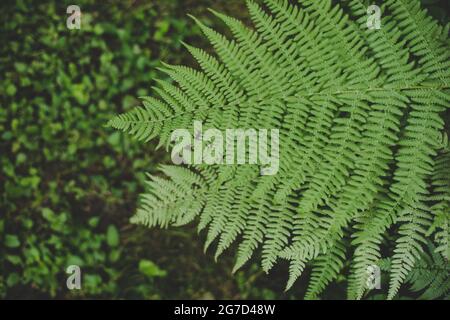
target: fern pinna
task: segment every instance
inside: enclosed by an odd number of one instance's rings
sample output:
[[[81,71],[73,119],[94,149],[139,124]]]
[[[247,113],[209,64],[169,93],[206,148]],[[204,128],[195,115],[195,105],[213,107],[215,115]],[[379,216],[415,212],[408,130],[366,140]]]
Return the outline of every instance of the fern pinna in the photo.
[[[348,298],[362,298],[367,291],[367,267],[390,257],[388,298],[394,298],[403,282],[408,278],[427,247],[428,240],[432,241],[445,261],[449,261],[450,151],[447,137],[450,94],[449,25],[443,27],[430,17],[417,0],[385,0],[381,8],[381,28],[371,30],[366,26],[368,1],[353,0],[335,5],[329,0],[303,0],[296,6],[285,0],[264,0],[262,4],[246,1],[254,27],[248,27],[238,20],[210,10],[231,29],[233,40],[228,38],[193,18],[214,47],[215,56],[185,43],[202,70],[164,64],[161,70],[174,81],[160,81],[154,89],[160,98],[142,97],[143,105],[112,119],[109,124],[144,141],[159,137],[159,145],[169,149],[171,132],[178,128],[191,128],[194,120],[204,121],[206,128],[276,128],[280,130],[280,171],[274,176],[261,176],[258,165],[218,165],[162,166],[161,171],[168,177],[149,176],[147,193],[141,196],[141,205],[131,222],[150,226],[180,226],[197,219],[200,230],[206,230],[206,248],[216,243],[216,258],[234,242],[238,243],[235,271],[245,264],[257,250],[261,253],[262,268],[268,272],[279,259],[287,259],[290,265],[287,287],[291,286],[307,267],[312,270],[306,298],[316,298],[340,273],[348,272]]]

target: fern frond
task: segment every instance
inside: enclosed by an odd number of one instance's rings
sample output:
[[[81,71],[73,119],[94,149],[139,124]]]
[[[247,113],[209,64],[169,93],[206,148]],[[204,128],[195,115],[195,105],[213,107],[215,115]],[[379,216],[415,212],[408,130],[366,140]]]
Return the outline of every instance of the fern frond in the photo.
[[[391,259],[389,298],[394,298],[402,284],[412,276],[424,255],[429,241],[433,238],[439,259],[448,260],[450,196],[448,141],[444,142],[449,124],[446,114],[450,105],[449,25],[441,26],[421,9],[419,0],[387,0],[382,6],[382,29],[370,31],[366,25],[368,0],[347,0],[334,5],[332,0],[302,0],[298,6],[287,0],[264,0],[262,5],[249,0],[247,4],[254,29],[236,19],[211,10],[231,31],[232,37],[228,38],[192,17],[214,48],[215,55],[189,45],[183,44],[200,65],[201,70],[165,64],[159,69],[172,80],[159,82],[154,90],[158,98],[143,97],[143,105],[112,119],[110,125],[144,141],[158,138],[160,146],[170,147],[172,130],[183,128],[192,130],[194,120],[203,121],[205,128],[216,128],[222,131],[234,128],[279,129],[280,145],[279,172],[273,176],[261,176],[260,165],[191,165],[186,167],[164,166],[162,171],[168,180],[157,175],[149,177],[146,192],[141,197],[141,205],[132,221],[152,227],[184,224],[198,220],[198,230],[206,232],[205,249],[216,244],[216,259],[238,241],[234,272],[250,260],[257,249],[261,250],[263,270],[269,271],[281,257],[290,263],[287,288],[291,287],[307,266],[312,266],[312,275],[306,298],[315,299],[340,273],[348,253],[350,260],[350,274],[348,278],[348,298],[359,299],[366,295],[367,267],[383,262],[382,245],[396,245]],[[414,288],[445,294],[436,287],[446,278],[440,273],[434,281],[428,278]]]
[[[305,297],[307,300],[317,299],[329,283],[333,281],[339,274],[344,265],[344,262],[346,258],[346,249],[344,243],[340,240],[332,245],[330,249],[326,253],[319,256],[314,262],[311,278]]]

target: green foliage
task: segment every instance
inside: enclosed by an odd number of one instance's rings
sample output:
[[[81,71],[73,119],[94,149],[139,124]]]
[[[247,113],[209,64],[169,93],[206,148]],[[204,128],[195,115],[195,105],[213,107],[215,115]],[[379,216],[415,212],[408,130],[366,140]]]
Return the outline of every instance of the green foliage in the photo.
[[[111,247],[115,247],[119,245],[119,234],[117,229],[114,225],[110,225],[107,229],[106,240],[107,238],[107,244]]]
[[[170,133],[177,128],[191,128],[194,120],[202,120],[205,128],[275,128],[280,130],[280,172],[274,176],[261,176],[259,166],[217,166],[194,165],[189,167],[163,166],[161,170],[168,179],[153,174],[148,181],[148,192],[141,196],[141,206],[131,221],[151,227],[187,224],[197,218],[200,230],[206,230],[205,250],[213,243],[217,243],[216,258],[234,242],[238,242],[235,272],[249,260],[257,248],[261,248],[262,269],[267,272],[282,258],[290,263],[288,289],[308,266],[313,268],[307,298],[317,298],[329,283],[341,275],[346,261],[351,260],[348,282],[348,298],[362,298],[366,292],[367,267],[378,263],[383,256],[392,254],[388,298],[394,298],[426,250],[424,246],[429,240],[435,241],[438,251],[448,258],[448,227],[450,186],[448,182],[448,121],[450,66],[449,24],[442,26],[422,9],[419,1],[393,0],[383,1],[381,30],[369,30],[366,26],[368,1],[352,0],[334,6],[330,0],[303,0],[297,7],[284,0],[264,0],[265,8],[249,0],[247,5],[255,28],[249,28],[239,20],[211,11],[228,26],[233,36],[231,40],[194,18],[196,23],[214,47],[216,56],[189,45],[185,45],[200,65],[201,71],[182,66],[164,64],[161,70],[177,84],[162,79],[154,89],[160,98],[143,97],[143,106],[109,120],[110,125],[145,141],[158,137],[160,146],[170,148]]]
[[[427,246],[428,252],[422,252],[420,259],[418,259],[405,281],[411,291],[421,294],[416,298],[421,299],[429,300],[438,299],[444,299],[448,300],[450,297],[450,265],[446,259],[446,258],[439,254],[434,245],[428,241]],[[392,267],[392,260],[388,258],[380,261],[379,264],[383,271],[389,272]],[[380,297],[386,298],[385,294]],[[404,297],[400,296],[400,298],[408,298]]]
[[[411,285],[411,289],[415,292],[421,292],[419,299],[425,299],[429,300],[434,299],[450,299],[450,266],[447,260],[437,253],[435,251],[435,247],[431,244],[428,245],[429,250],[429,254],[423,252],[421,258],[414,267],[407,279],[407,282]]]
[[[156,277],[164,277],[168,274],[167,273],[166,271],[160,269],[156,264],[151,261],[147,260],[141,260],[139,263],[139,271],[146,276],[151,278]]]
[[[162,2],[137,6],[125,1],[102,2],[87,0],[77,2],[82,12],[81,30],[69,30],[66,25],[68,1],[5,1],[0,3],[2,18],[0,25],[0,157],[0,296],[17,297],[46,297],[53,296],[112,297],[123,293],[126,287],[118,288],[120,278],[139,274],[138,261],[129,250],[124,250],[122,225],[126,222],[122,213],[135,199],[134,194],[142,187],[142,177],[133,173],[152,169],[151,161],[156,156],[139,148],[118,133],[104,130],[104,125],[111,112],[124,112],[137,103],[134,97],[148,94],[148,87],[155,75],[155,57],[178,61],[182,58],[171,53],[181,46],[178,41],[196,32],[185,28],[186,20],[176,20],[166,13],[177,3],[166,4]],[[83,267],[83,291],[70,293],[65,286],[66,267],[72,263]],[[152,295],[152,283],[143,279],[140,283],[148,288],[135,296],[143,298]],[[173,32],[174,44],[166,35]]]

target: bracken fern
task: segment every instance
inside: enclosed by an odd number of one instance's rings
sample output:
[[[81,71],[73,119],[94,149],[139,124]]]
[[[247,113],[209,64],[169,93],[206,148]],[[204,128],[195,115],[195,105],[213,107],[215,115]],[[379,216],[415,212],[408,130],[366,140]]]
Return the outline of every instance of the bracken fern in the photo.
[[[159,145],[169,148],[171,131],[180,128],[191,128],[194,120],[203,121],[205,127],[226,128],[276,128],[280,130],[280,171],[274,176],[261,176],[258,165],[218,165],[162,166],[166,178],[150,175],[147,194],[142,195],[141,206],[131,221],[151,227],[186,224],[197,219],[200,230],[207,229],[205,249],[216,242],[216,258],[233,243],[238,242],[235,271],[245,264],[257,249],[261,250],[262,268],[268,272],[280,258],[290,262],[288,289],[308,266],[312,271],[306,298],[316,298],[340,274],[349,260],[348,295],[350,299],[362,298],[366,292],[367,266],[378,264],[386,253],[382,246],[391,246],[389,298],[393,298],[423,255],[428,241],[434,241],[437,253],[448,263],[449,249],[450,179],[450,153],[447,139],[450,71],[448,25],[444,27],[428,16],[416,0],[385,0],[382,9],[381,29],[369,30],[366,25],[368,1],[352,0],[334,6],[330,0],[305,0],[294,6],[285,0],[265,0],[263,5],[246,1],[255,28],[250,28],[234,18],[210,11],[231,29],[233,38],[229,39],[193,18],[214,47],[216,56],[186,44],[187,49],[199,63],[201,70],[164,64],[161,70],[175,82],[159,81],[155,90],[160,98],[142,97],[142,106],[112,119],[109,124],[144,141],[159,137]]]

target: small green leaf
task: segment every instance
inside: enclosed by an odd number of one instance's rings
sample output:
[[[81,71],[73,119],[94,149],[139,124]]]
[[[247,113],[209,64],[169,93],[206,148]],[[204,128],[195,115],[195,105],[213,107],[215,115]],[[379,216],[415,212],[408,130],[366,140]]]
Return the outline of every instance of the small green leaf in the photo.
[[[109,225],[107,231],[106,236],[107,244],[112,247],[114,247],[118,245],[119,243],[119,234],[117,228],[113,225]]]
[[[11,264],[16,265],[20,265],[22,262],[21,258],[19,256],[15,255],[10,255],[6,256],[6,258]]]
[[[99,217],[93,217],[89,219],[88,222],[89,226],[91,226],[93,228],[97,227],[100,219]]]
[[[11,273],[8,277],[6,281],[6,283],[8,287],[12,287],[17,284],[20,280],[20,278],[19,274],[15,273]]]
[[[112,146],[116,146],[119,145],[121,137],[121,136],[120,132],[116,131],[109,136],[107,140]]]
[[[12,248],[16,248],[20,246],[20,242],[19,238],[15,235],[6,235],[5,238],[5,243],[6,247]]]
[[[16,87],[12,84],[9,84],[6,89],[6,91],[7,95],[12,96],[14,96],[17,91]]]
[[[67,261],[67,265],[71,265],[84,266],[84,263],[83,259],[78,256],[77,256],[73,255],[75,256],[70,256]]]
[[[42,215],[46,220],[50,222],[54,220],[55,218],[54,212],[49,208],[43,208],[42,211]]]
[[[164,277],[168,274],[167,273],[166,271],[159,268],[156,264],[149,260],[141,260],[139,263],[139,271],[143,274],[150,278],[155,277]]]
[[[117,249],[113,249],[110,253],[109,255],[109,259],[111,262],[115,262],[119,260],[121,251]]]

